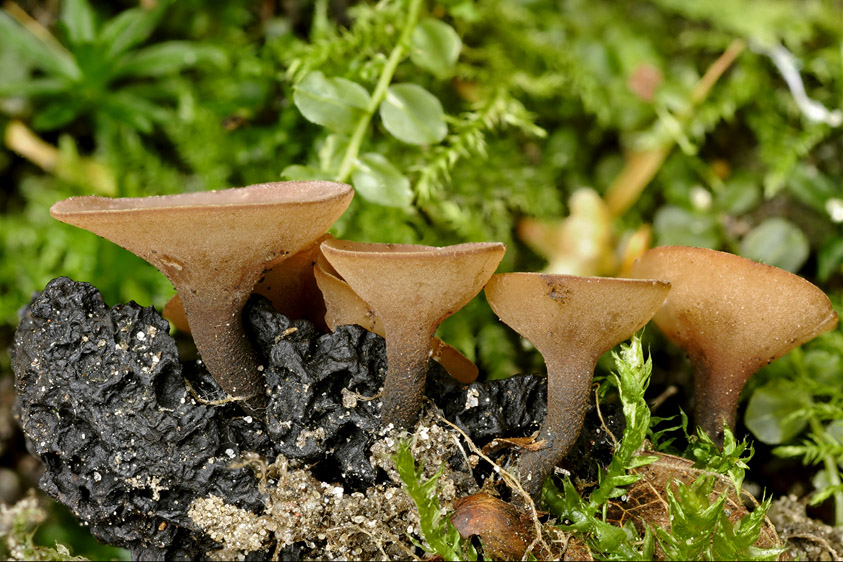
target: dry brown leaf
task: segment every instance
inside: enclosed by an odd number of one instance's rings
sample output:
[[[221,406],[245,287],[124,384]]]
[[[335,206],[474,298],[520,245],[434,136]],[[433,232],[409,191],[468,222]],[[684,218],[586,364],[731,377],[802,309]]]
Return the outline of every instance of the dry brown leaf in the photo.
[[[640,480],[629,487],[625,495],[610,502],[607,514],[607,521],[620,527],[630,520],[641,535],[646,527],[670,529],[670,524],[666,494],[667,486],[672,485],[675,492],[677,481],[689,485],[706,472],[693,467],[693,461],[667,454],[655,453],[659,458],[656,462],[633,470],[632,472],[643,475]],[[715,475],[715,484],[711,496],[712,503],[724,492],[728,495],[724,508],[733,524],[749,512],[743,502],[744,497],[752,506],[759,506],[758,501],[747,492],[742,491],[742,498],[738,498],[731,480],[723,475]],[[755,546],[762,548],[779,547],[782,543],[769,519],[765,518],[760,537]],[[664,560],[664,553],[657,541],[653,560]]]
[[[485,493],[481,492],[467,497],[457,499],[454,505],[456,510],[450,519],[464,539],[478,535],[482,542],[485,555],[497,560],[520,560],[528,547],[533,541],[533,531],[530,523],[515,506]]]
[[[482,448],[482,452],[488,456],[494,453],[505,449],[514,447],[522,450],[535,451],[542,449],[546,446],[546,440],[541,440],[537,441],[538,431],[532,435],[527,437],[496,438],[489,442]]]

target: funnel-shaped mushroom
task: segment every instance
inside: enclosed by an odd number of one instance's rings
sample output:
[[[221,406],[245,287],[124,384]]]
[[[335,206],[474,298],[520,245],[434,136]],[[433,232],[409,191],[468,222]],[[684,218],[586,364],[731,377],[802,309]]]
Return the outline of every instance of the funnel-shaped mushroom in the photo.
[[[331,235],[325,234],[307,247],[277,264],[263,274],[254,287],[252,292],[263,296],[270,300],[275,310],[291,319],[305,318],[324,331],[325,326],[325,306],[314,276],[313,270],[317,255],[320,255],[319,245]],[[168,301],[163,310],[163,315],[179,330],[187,333],[191,332],[180,296],[177,294]]]
[[[351,186],[329,182],[278,182],[225,190],[153,197],[112,199],[94,196],[74,197],[57,203],[50,209],[53,218],[88,230],[110,240],[150,262],[167,276],[181,296],[197,347],[210,373],[228,394],[245,399],[250,407],[259,408],[265,401],[258,360],[243,331],[242,309],[255,283],[268,268],[317,239],[346,209],[353,195]]]
[[[787,271],[730,254],[701,248],[678,246],[665,246],[649,250],[633,265],[633,276],[664,279],[671,283],[672,290],[654,320],[663,332],[687,352],[695,370],[695,420],[715,442],[723,446],[723,419],[734,429],[739,395],[748,378],[760,367],[771,362],[797,346],[836,326],[837,318],[826,295],[811,283]]]
[[[319,255],[313,268],[313,273],[324,300],[324,321],[333,332],[338,326],[352,324],[358,325],[384,338],[386,332],[382,322],[372,308],[350,288],[323,256]],[[477,366],[456,349],[434,336],[432,344],[432,358],[441,364],[444,369],[454,378],[460,382],[467,384],[476,380],[479,372]]]
[[[387,348],[388,371],[384,387],[383,404],[383,423],[404,427],[413,427],[422,404],[428,360],[430,356],[434,332],[442,321],[461,308],[478,293],[497,267],[506,249],[502,243],[472,243],[441,248],[412,245],[362,243],[330,239],[322,244],[322,252],[326,259],[364,301],[369,304],[383,323]]]
[[[531,342],[544,357],[547,370],[547,415],[538,438],[546,442],[544,449],[525,452],[518,462],[518,470],[525,488],[535,498],[552,468],[564,458],[580,432],[589,400],[589,391],[595,366],[600,356],[644,326],[658,309],[670,289],[670,284],[661,281],[587,277],[530,273],[507,273],[495,275],[485,288],[488,302],[495,313],[506,323]]]

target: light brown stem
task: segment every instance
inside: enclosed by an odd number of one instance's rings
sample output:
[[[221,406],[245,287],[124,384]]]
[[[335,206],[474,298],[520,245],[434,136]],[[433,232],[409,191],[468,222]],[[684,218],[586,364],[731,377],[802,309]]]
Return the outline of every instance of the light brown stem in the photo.
[[[737,410],[741,391],[747,378],[739,373],[727,376],[719,375],[714,368],[706,366],[701,362],[697,362],[698,366],[694,374],[694,422],[703,429],[718,447],[722,449],[724,441],[724,419],[732,431],[734,431],[737,417]],[[736,381],[728,381],[729,378],[740,379]]]
[[[563,460],[574,444],[581,430],[588,405],[590,387],[596,362],[595,360],[570,357],[548,359],[546,356],[548,373],[547,416],[540,432],[538,439],[546,442],[546,447],[537,451],[527,451],[520,458],[517,465],[519,477],[525,490],[533,497],[534,501],[539,499],[543,483],[557,464]]]
[[[428,332],[409,329],[402,325],[400,326],[386,326],[387,360],[388,367],[383,394],[382,422],[385,426],[391,424],[399,428],[412,429],[415,425],[422,407],[429,360],[430,359],[433,334]]]
[[[222,302],[219,306],[213,306],[210,299],[202,298],[202,302],[196,302],[199,298],[185,290],[181,295],[197,348],[208,370],[223,390],[232,397],[243,399],[244,407],[257,414],[266,407],[267,400],[264,380],[258,356],[246,335],[242,318],[243,303]]]

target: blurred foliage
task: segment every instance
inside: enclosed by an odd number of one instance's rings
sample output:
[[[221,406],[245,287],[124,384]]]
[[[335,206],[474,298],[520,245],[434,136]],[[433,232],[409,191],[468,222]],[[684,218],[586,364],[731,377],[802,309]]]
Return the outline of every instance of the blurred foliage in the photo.
[[[5,334],[17,324],[16,311],[57,274],[96,284],[110,304],[132,300],[161,307],[174,290],[150,265],[105,241],[48,217],[54,201],[86,193],[135,196],[205,190],[292,178],[325,177],[353,183],[358,194],[333,232],[360,241],[444,244],[497,239],[509,246],[501,270],[572,272],[582,275],[622,275],[635,256],[653,244],[689,244],[730,251],[795,271],[839,301],[843,277],[843,129],[840,125],[843,94],[843,6],[834,0],[585,1],[581,0],[423,0],[250,2],[62,0],[7,2],[0,12],[0,171],[6,187],[0,195],[0,314]],[[843,352],[840,329],[767,368],[748,386],[750,426],[757,438],[824,467],[817,488],[843,510],[840,392]],[[459,348],[492,378],[542,368],[541,357],[494,318],[481,296],[442,324],[438,335]],[[9,356],[0,350],[0,367],[7,371]],[[784,393],[800,399],[784,405]]]
[[[128,551],[100,544],[88,535],[80,534],[78,524],[64,507],[53,504],[57,511],[61,511],[63,516],[57,517],[40,506],[34,492],[11,506],[0,505],[0,556],[7,560],[28,560],[83,561],[91,559],[104,560],[129,560]],[[74,541],[77,552],[82,550],[87,556],[72,555],[66,544]]]
[[[843,525],[843,329],[839,326],[834,330],[822,335],[762,370],[746,391],[749,396],[745,417],[746,425],[757,439],[770,445],[775,445],[774,453],[780,456],[801,459],[804,464],[818,467],[812,478],[813,492],[810,505],[817,505],[827,501],[832,502],[835,525]],[[834,306],[839,315],[843,312],[838,299]]]

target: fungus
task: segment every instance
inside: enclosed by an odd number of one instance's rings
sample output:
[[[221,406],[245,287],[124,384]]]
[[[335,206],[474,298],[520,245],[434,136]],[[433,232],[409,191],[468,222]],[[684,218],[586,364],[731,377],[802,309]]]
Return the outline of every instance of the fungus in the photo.
[[[314,276],[313,270],[321,242],[328,238],[330,234],[325,234],[304,249],[285,259],[269,269],[254,286],[252,293],[261,295],[269,299],[275,310],[291,319],[305,318],[323,331],[327,328],[325,324],[325,306]],[[179,330],[189,334],[191,332],[180,296],[176,294],[166,304],[163,310],[163,316],[167,319]]]
[[[415,424],[422,404],[428,360],[431,354],[434,331],[442,321],[461,308],[478,293],[497,267],[505,252],[505,246],[500,243],[470,243],[440,248],[416,245],[364,243],[330,239],[322,244],[323,255],[354,291],[368,304],[383,323],[386,341],[388,370],[384,386],[382,423],[411,428]]]
[[[383,323],[371,307],[355,293],[323,256],[319,255],[313,268],[313,274],[324,301],[324,322],[331,331],[335,331],[338,326],[355,324],[382,337],[386,336]],[[432,356],[450,375],[461,383],[467,384],[476,380],[479,372],[477,366],[456,349],[434,336],[432,344]]]
[[[658,309],[670,289],[670,284],[661,281],[587,277],[530,273],[507,273],[495,275],[484,289],[491,308],[503,321],[531,342],[544,357],[547,370],[547,416],[537,438],[547,446],[538,450],[524,452],[518,462],[518,471],[525,488],[533,497],[537,497],[544,481],[554,466],[564,458],[580,433],[589,399],[589,391],[594,369],[600,356],[644,326]]]
[[[255,283],[267,269],[317,239],[346,209],[353,195],[351,186],[329,182],[276,182],[226,190],[137,198],[72,197],[54,204],[50,211],[54,218],[90,231],[123,247],[154,265],[170,280],[181,296],[197,348],[211,374],[226,393],[246,401],[250,409],[260,409],[266,400],[257,356],[243,330],[242,309]]]
[[[649,250],[633,265],[632,276],[663,279],[671,282],[672,290],[654,320],[663,332],[687,352],[694,367],[695,420],[718,445],[723,446],[724,421],[734,430],[740,393],[748,378],[761,367],[820,334],[836,327],[837,317],[828,298],[820,289],[798,276],[783,270],[731,254],[702,248],[679,246],[665,246]]]

